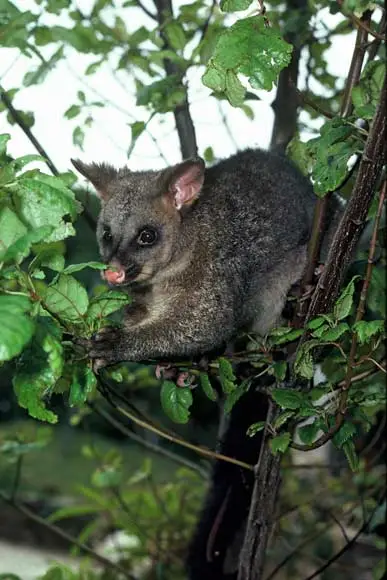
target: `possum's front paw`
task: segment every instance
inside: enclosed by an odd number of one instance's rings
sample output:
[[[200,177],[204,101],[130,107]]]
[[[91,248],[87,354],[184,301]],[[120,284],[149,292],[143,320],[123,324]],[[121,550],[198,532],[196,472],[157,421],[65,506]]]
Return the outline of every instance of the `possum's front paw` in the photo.
[[[101,368],[120,362],[125,359],[122,352],[122,342],[123,338],[120,330],[112,327],[106,327],[96,334],[89,342],[88,355],[93,361],[93,368],[94,372],[98,372]]]

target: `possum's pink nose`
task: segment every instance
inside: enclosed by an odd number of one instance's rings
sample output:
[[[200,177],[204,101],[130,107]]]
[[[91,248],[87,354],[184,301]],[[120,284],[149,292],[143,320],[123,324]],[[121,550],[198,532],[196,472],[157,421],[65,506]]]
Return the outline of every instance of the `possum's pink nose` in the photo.
[[[112,270],[108,269],[104,271],[104,277],[109,283],[114,284],[118,284],[124,282],[125,278],[125,270],[122,268],[117,268],[116,270]]]

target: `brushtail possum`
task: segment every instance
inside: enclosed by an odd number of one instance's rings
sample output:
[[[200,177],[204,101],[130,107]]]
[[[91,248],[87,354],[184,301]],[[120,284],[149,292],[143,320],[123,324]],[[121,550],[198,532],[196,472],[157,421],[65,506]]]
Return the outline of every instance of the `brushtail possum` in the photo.
[[[307,259],[306,247],[310,235],[315,198],[310,183],[288,160],[275,154],[258,150],[245,150],[207,169],[202,159],[193,158],[161,171],[130,171],[127,167],[117,170],[106,164],[86,164],[78,160],[72,161],[76,169],[94,185],[102,203],[97,229],[98,242],[103,261],[112,266],[103,273],[107,281],[115,287],[128,287],[135,302],[125,310],[122,328],[99,333],[92,342],[90,356],[109,364],[124,360],[135,361],[199,355],[221,347],[243,328],[263,335],[277,323],[290,287],[301,278]]]

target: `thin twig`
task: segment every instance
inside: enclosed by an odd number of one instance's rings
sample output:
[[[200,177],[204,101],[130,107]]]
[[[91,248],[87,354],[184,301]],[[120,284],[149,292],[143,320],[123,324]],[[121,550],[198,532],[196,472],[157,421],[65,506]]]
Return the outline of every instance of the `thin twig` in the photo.
[[[113,417],[103,409],[90,402],[87,405],[112,425],[119,431],[144,447],[155,453],[162,455],[182,466],[187,468],[200,474],[204,479],[208,479],[208,472],[195,463],[188,460],[173,452],[153,443],[134,433],[128,429],[119,421]]]
[[[369,518],[363,524],[358,531],[348,543],[332,557],[322,566],[317,570],[303,580],[313,580],[318,577],[346,552],[354,545],[359,537],[367,528],[372,520],[376,511],[379,507],[379,502],[381,499],[380,497],[376,506],[372,512]],[[383,494],[384,496],[385,491],[384,489]]]
[[[136,424],[143,428],[155,433],[161,437],[172,442],[187,448],[204,457],[211,459],[221,460],[241,467],[250,471],[254,471],[254,466],[238,460],[215,452],[207,448],[201,446],[197,446],[163,431],[147,422],[140,419],[125,409],[117,405],[116,409],[118,411]]]
[[[44,158],[47,165],[50,169],[54,176],[58,176],[60,173],[43,147],[33,134],[31,130],[25,122],[23,118],[13,105],[4,88],[0,84],[0,98],[9,112],[12,118],[15,122],[25,134],[29,140],[33,145],[40,155]]]

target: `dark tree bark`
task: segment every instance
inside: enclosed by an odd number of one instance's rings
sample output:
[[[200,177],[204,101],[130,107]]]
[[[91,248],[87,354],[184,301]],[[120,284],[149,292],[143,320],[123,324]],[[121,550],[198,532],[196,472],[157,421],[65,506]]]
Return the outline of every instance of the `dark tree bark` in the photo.
[[[182,156],[183,159],[196,156],[198,151],[195,130],[190,113],[188,100],[186,96],[182,104],[178,105],[173,112],[179,139]],[[157,19],[162,31],[162,26],[167,19],[171,19],[173,15],[172,3],[171,0],[154,0],[157,11]],[[175,62],[165,59],[164,66],[167,76],[176,75],[183,78],[183,73]],[[170,48],[166,37],[161,31],[161,35],[164,42],[165,48]]]

